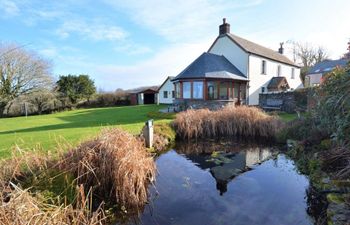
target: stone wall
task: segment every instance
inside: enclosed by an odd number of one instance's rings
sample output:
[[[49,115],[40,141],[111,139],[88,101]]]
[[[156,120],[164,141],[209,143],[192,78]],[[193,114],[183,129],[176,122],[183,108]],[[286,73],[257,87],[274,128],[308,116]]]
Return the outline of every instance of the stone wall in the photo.
[[[297,104],[294,92],[283,92],[279,93],[265,93],[259,94],[259,106],[264,109],[274,109],[291,113],[295,112],[296,108],[297,108]]]
[[[180,111],[188,109],[200,109],[207,108],[211,110],[217,110],[222,108],[227,105],[234,105],[236,101],[232,100],[200,100],[180,99],[175,99],[174,102],[174,104],[178,107]]]

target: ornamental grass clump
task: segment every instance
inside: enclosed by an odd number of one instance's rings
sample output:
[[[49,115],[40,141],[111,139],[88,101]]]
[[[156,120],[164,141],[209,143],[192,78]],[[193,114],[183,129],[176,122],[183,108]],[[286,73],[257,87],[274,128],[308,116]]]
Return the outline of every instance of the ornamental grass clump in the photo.
[[[211,111],[207,109],[193,110],[189,110],[179,113],[174,121],[174,127],[179,138],[184,139],[212,138],[221,137],[247,137],[270,138],[274,138],[276,133],[282,127],[282,122],[277,117],[268,115],[260,109],[254,107],[240,106],[238,107],[229,106],[217,111]]]
[[[93,140],[85,142],[76,148],[68,152],[62,160],[62,167],[71,171],[77,179],[77,184],[84,184],[84,187],[92,187],[94,195],[100,196],[102,200],[106,199],[110,201],[114,201],[122,207],[128,209],[135,209],[143,206],[147,202],[148,192],[148,185],[154,182],[156,174],[156,167],[153,158],[147,151],[142,141],[136,138],[132,135],[118,128],[104,130],[98,137]]]

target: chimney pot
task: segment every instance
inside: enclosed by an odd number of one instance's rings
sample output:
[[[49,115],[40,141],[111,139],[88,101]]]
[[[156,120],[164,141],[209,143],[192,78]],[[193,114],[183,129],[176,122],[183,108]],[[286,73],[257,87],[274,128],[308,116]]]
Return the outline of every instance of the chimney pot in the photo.
[[[219,26],[219,35],[221,35],[225,34],[230,33],[230,24],[226,22],[226,18],[223,18],[223,24]]]
[[[281,42],[280,45],[280,49],[279,47],[278,51],[280,54],[284,54],[284,47],[283,49],[284,42]]]

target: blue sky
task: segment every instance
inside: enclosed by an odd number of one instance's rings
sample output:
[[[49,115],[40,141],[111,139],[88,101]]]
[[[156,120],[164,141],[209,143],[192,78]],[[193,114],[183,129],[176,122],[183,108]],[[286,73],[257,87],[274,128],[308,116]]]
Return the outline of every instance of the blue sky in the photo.
[[[244,0],[174,0],[170,1],[162,0],[59,0],[0,0],[0,41],[4,43],[17,43],[37,52],[53,63],[53,73],[55,77],[62,74],[89,74],[99,88],[107,91],[122,88],[126,89],[141,86],[161,84],[166,77],[176,75],[203,52],[207,50],[218,34],[218,25],[222,23],[222,18],[226,17],[231,26],[231,32],[247,39],[277,50],[279,42],[296,41],[308,42],[316,46],[324,46],[329,52],[330,57],[337,58],[345,52],[350,35],[350,0]]]

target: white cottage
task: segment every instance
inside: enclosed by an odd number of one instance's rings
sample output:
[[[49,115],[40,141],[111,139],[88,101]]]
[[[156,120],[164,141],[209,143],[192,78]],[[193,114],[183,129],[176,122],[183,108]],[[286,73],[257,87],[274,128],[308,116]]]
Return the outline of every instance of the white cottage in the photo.
[[[300,77],[300,68],[283,54],[283,46],[277,51],[262,46],[230,33],[230,24],[226,23],[226,19],[223,19],[223,24],[219,26],[219,35],[207,52],[202,55],[198,58],[177,76],[173,80],[175,87],[175,103],[185,102],[187,104],[193,100],[195,105],[200,105],[202,101],[206,101],[205,106],[209,100],[220,105],[229,103],[255,105],[259,105],[259,94],[272,91],[276,92],[276,87],[283,87],[280,91],[293,90],[303,86]],[[198,94],[197,91],[202,91],[202,94]],[[277,83],[277,85],[271,85]]]
[[[171,80],[175,77],[170,76],[169,75],[160,87],[159,86],[158,93],[158,104],[172,104],[175,98],[175,94],[174,85]]]

